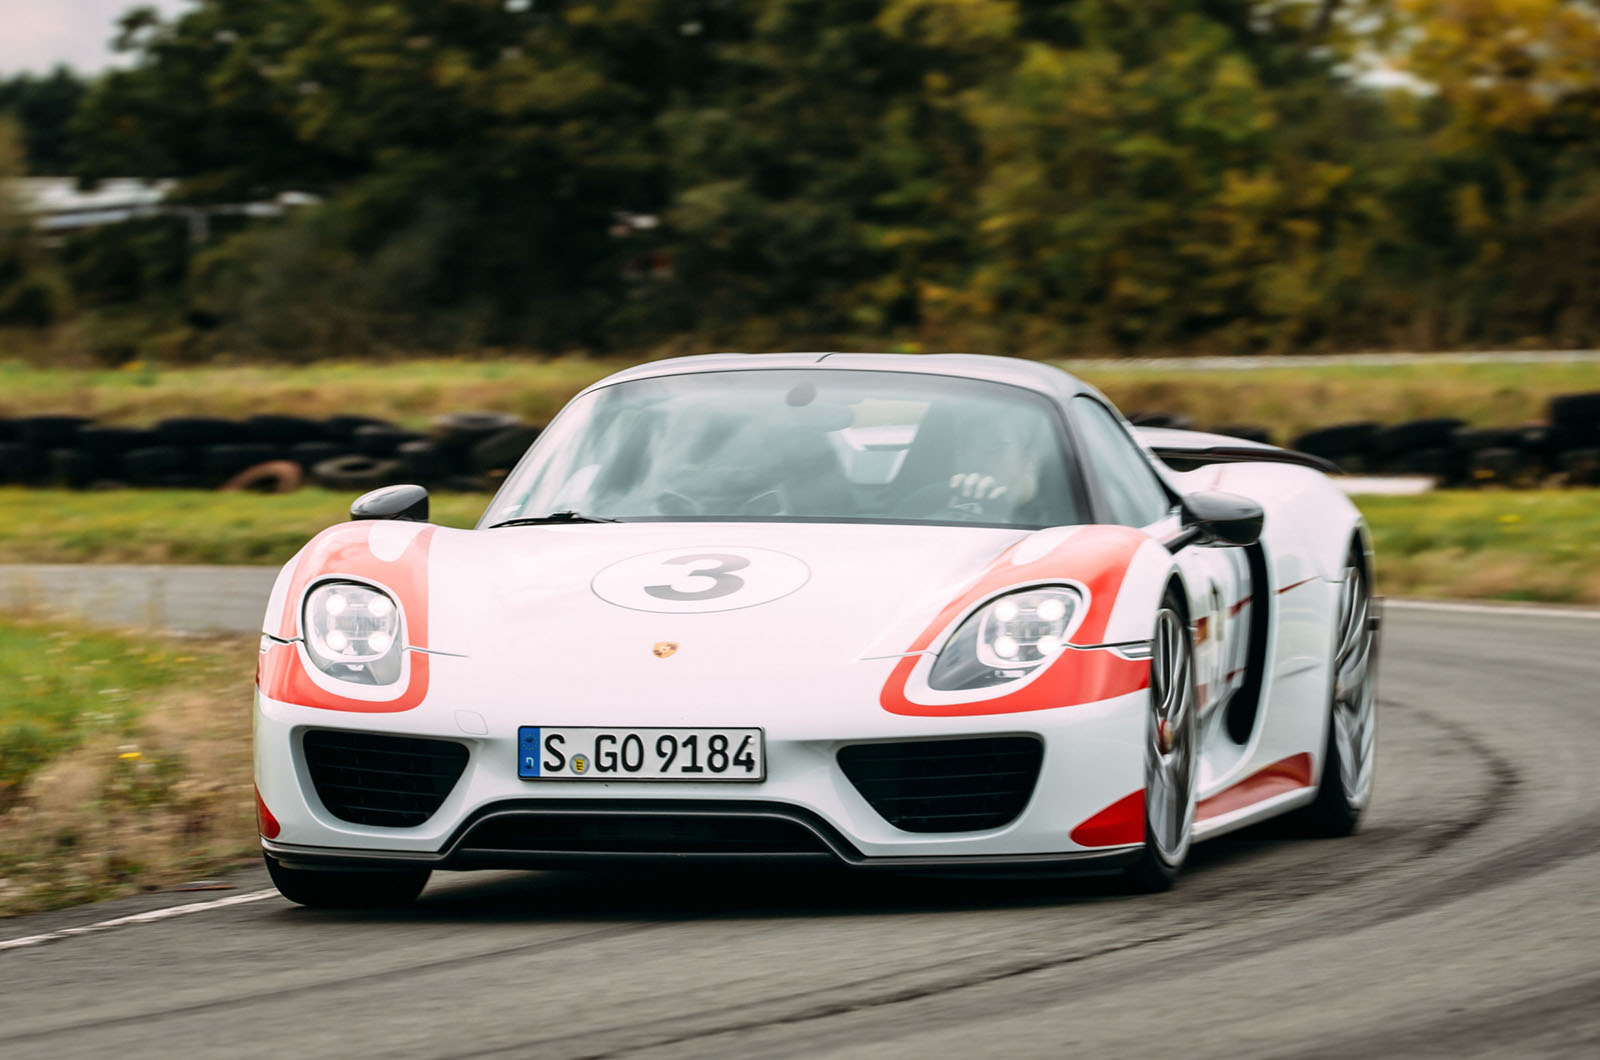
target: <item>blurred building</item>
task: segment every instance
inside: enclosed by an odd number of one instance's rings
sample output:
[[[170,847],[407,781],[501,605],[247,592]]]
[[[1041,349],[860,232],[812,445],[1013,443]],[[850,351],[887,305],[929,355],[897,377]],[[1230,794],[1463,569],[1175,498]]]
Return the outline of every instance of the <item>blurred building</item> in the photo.
[[[301,192],[287,191],[264,201],[221,204],[189,204],[170,201],[179,181],[173,180],[148,181],[128,178],[105,179],[91,189],[81,189],[75,179],[67,177],[30,177],[12,181],[13,193],[22,213],[30,218],[34,228],[47,236],[83,229],[157,217],[181,217],[188,225],[191,241],[202,244],[210,239],[211,219],[218,216],[240,216],[254,218],[277,218],[296,208],[317,203],[318,197]]]

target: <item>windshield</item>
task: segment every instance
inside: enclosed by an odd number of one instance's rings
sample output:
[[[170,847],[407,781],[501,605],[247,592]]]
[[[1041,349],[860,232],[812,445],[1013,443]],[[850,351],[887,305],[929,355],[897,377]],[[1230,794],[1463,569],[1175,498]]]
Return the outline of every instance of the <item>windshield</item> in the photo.
[[[570,519],[947,522],[1034,528],[1083,522],[1066,474],[1063,436],[1049,400],[1020,388],[964,378],[896,372],[761,369],[698,373],[626,381],[593,391],[568,406],[509,477],[479,525],[571,513]]]

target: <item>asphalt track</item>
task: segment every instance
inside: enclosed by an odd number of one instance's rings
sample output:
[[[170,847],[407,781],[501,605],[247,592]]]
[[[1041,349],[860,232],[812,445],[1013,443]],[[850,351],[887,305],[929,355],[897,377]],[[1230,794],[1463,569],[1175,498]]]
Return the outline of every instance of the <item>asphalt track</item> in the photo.
[[[1379,789],[1364,832],[1350,840],[1304,841],[1253,831],[1198,847],[1176,892],[1125,898],[1096,883],[740,874],[715,878],[536,874],[438,877],[413,910],[385,915],[310,912],[272,896],[0,950],[0,1054],[5,1057],[154,1056],[524,1057],[1051,1056],[1600,1056],[1600,620],[1557,614],[1393,609],[1384,644]],[[0,924],[0,942],[221,896],[161,895]],[[238,875],[234,898],[250,899],[266,882],[261,872]]]

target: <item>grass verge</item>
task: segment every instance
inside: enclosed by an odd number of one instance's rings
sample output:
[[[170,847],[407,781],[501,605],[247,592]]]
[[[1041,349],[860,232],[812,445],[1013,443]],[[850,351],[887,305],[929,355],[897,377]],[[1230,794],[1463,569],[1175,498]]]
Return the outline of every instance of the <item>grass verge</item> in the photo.
[[[194,491],[123,491],[85,492],[0,488],[0,563],[90,563],[280,564],[294,554],[309,538],[327,526],[345,520],[354,494],[308,489],[282,496]],[[430,498],[433,521],[450,526],[473,526],[487,504],[487,495],[440,494]]]
[[[253,852],[254,837],[250,776],[250,688],[256,638],[176,639],[60,629],[29,621],[0,619],[0,745],[0,916],[9,916],[183,882],[210,873]]]
[[[360,412],[422,427],[436,413],[478,408],[514,412],[534,422],[545,422],[577,391],[632,361],[573,358],[425,359],[383,364],[365,362],[286,366],[226,366],[162,369],[140,364],[124,370],[45,368],[0,361],[0,417],[52,412],[94,416],[108,423],[147,424],[166,416],[205,414],[235,417],[273,411],[315,416]],[[1285,440],[1306,429],[1337,422],[1370,419],[1391,422],[1428,416],[1457,416],[1477,425],[1512,425],[1542,417],[1550,395],[1600,389],[1600,363],[1485,364],[1440,362],[1435,364],[1313,365],[1202,373],[1176,368],[1086,366],[1082,374],[1124,409],[1181,412],[1202,426],[1249,422],[1267,426]]]
[[[1372,526],[1377,546],[1381,592],[1402,595],[1600,604],[1600,490],[1516,491],[1443,491],[1411,497],[1358,497]],[[348,495],[309,490],[279,497],[242,494],[123,491],[96,493],[0,489],[0,563],[51,562],[271,564],[284,562],[314,533],[345,518]],[[445,525],[472,526],[487,501],[479,495],[444,495],[434,499],[434,520]]]
[[[1414,497],[1367,497],[1357,498],[1373,530],[1380,591],[1395,596],[1600,604],[1600,490],[1555,491],[1446,491]]]

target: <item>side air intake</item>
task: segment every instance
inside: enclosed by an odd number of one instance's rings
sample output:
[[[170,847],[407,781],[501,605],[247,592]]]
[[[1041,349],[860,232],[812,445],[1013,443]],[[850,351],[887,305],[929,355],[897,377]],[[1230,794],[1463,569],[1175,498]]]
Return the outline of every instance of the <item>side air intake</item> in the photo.
[[[837,757],[842,770],[864,799],[889,823],[907,832],[954,832],[986,830],[1001,827],[1015,819],[1025,807],[1036,784],[1043,756],[1042,741],[1030,735],[963,739],[944,739],[850,745],[839,750]]]

